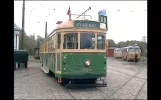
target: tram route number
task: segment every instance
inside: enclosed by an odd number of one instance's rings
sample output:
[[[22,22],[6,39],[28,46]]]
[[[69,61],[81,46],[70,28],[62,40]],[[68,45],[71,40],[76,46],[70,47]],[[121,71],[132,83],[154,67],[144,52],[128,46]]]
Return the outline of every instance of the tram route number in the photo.
[[[82,72],[92,72],[92,69],[90,68],[82,68]]]

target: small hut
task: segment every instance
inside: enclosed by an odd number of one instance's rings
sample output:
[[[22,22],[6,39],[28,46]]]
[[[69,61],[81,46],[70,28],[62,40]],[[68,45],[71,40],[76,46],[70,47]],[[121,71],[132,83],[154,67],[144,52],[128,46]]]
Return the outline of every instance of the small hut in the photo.
[[[107,57],[114,57],[114,49],[117,47],[111,47],[107,49]]]

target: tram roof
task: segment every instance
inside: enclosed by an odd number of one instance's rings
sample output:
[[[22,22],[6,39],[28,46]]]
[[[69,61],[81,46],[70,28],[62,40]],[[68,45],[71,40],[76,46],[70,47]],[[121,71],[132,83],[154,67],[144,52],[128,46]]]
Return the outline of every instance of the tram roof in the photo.
[[[75,28],[75,22],[79,22],[80,20],[80,24],[82,22],[90,23],[94,22],[92,23],[96,23],[100,24],[99,27],[100,25],[99,29],[106,30],[107,30],[106,27],[106,25],[102,23],[98,22],[100,21],[96,21],[85,19],[78,19],[74,20],[70,20],[64,21],[59,21],[56,23],[57,25],[56,29],[64,29],[71,28]],[[88,28],[87,27],[87,29],[88,29]]]
[[[52,36],[53,34],[54,36],[55,31],[58,29],[70,29],[68,28],[72,29],[70,28],[75,28],[75,22],[79,22],[77,23],[81,22],[92,23],[92,22],[98,24],[99,24],[100,27],[97,27],[97,29],[103,30],[107,31],[106,26],[105,24],[98,22],[100,21],[96,21],[85,19],[77,19],[75,20],[71,20],[63,21],[59,21],[56,23],[57,25],[55,29],[45,38],[47,39],[44,39],[44,41],[42,43]],[[91,28],[87,28],[85,29],[89,29]],[[84,28],[79,28],[82,29]]]
[[[126,47],[121,48],[123,49],[134,48],[141,48],[138,46],[128,46]]]

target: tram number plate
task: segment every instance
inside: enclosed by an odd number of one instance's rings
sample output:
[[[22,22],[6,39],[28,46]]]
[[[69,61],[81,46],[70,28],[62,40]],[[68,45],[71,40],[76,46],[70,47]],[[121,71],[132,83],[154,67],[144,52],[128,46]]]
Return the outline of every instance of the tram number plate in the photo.
[[[82,68],[82,72],[92,72],[92,69],[90,68]]]

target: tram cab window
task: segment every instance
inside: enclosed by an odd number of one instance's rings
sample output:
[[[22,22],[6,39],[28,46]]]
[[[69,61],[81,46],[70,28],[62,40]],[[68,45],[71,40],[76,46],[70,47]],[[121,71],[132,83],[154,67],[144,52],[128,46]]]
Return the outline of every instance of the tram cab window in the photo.
[[[125,48],[124,47],[123,52],[127,52],[127,48]]]
[[[80,49],[95,49],[95,33],[80,33]]]
[[[135,48],[136,53],[137,52],[141,52],[140,48]]]
[[[60,49],[61,41],[61,34],[58,34],[58,49]]]
[[[121,49],[118,49],[117,52],[121,52]]]
[[[130,48],[129,47],[128,52],[135,52],[135,49],[134,48]]]
[[[98,34],[97,37],[97,49],[105,49],[105,38],[104,34]]]
[[[66,49],[78,49],[78,33],[68,33],[64,35],[64,41],[63,48]]]

